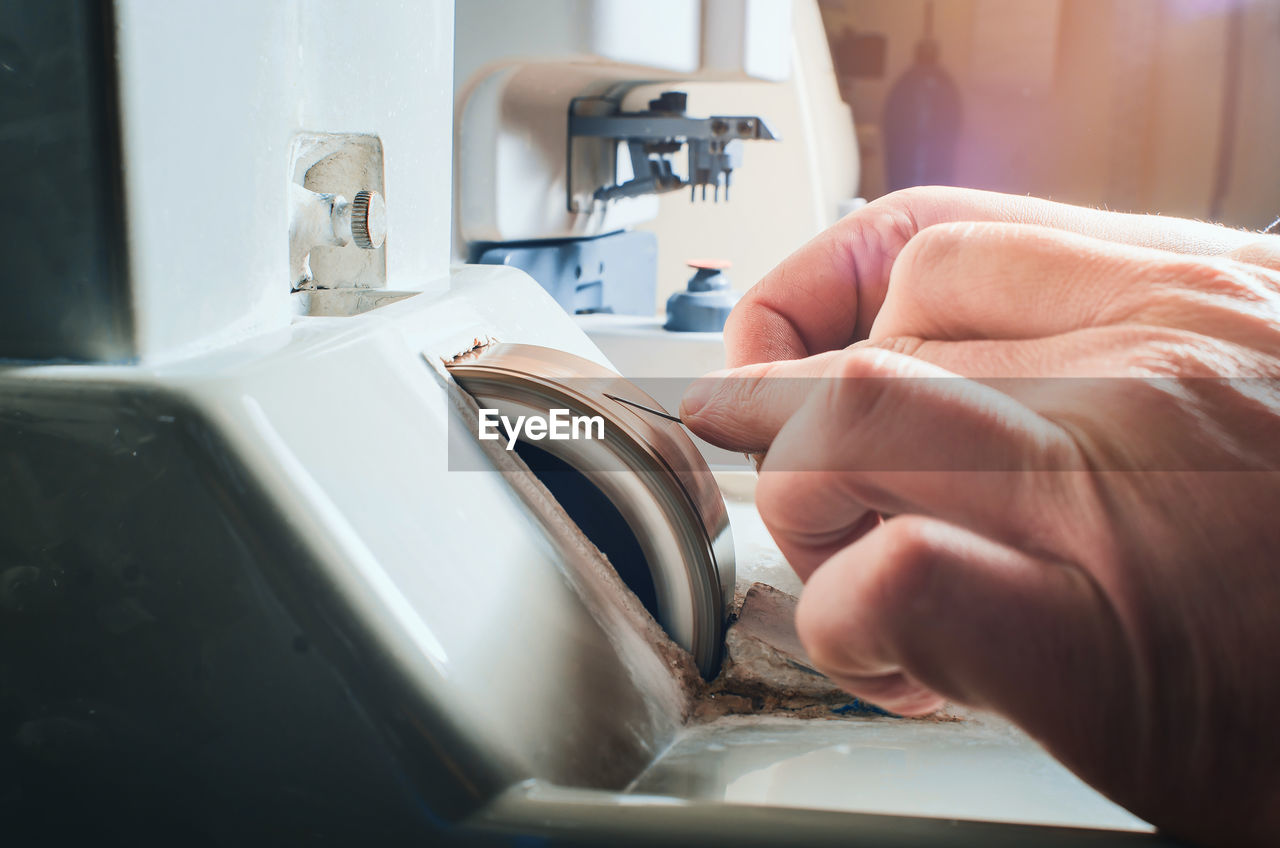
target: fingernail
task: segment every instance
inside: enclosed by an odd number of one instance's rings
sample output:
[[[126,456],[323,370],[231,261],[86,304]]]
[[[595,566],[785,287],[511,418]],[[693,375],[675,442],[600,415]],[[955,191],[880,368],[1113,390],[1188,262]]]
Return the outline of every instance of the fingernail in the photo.
[[[682,418],[698,414],[714,394],[730,370],[726,369],[712,372],[694,381],[683,396],[680,407],[680,414]]]

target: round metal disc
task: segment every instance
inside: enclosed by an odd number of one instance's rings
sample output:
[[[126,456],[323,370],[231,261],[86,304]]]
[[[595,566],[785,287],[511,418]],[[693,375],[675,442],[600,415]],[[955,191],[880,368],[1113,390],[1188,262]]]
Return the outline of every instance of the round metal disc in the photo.
[[[624,378],[589,360],[552,349],[528,345],[495,344],[462,357],[448,366],[453,378],[485,408],[497,409],[502,416],[535,415],[543,418],[553,409],[567,409],[571,415],[601,416],[605,420],[604,439],[540,440],[535,446],[561,460],[600,489],[621,514],[642,549],[656,591],[657,619],[675,642],[690,652],[704,677],[713,677],[718,667],[727,607],[734,588],[734,552],[726,508],[709,468],[682,425],[613,400],[607,394],[661,411],[659,403]]]

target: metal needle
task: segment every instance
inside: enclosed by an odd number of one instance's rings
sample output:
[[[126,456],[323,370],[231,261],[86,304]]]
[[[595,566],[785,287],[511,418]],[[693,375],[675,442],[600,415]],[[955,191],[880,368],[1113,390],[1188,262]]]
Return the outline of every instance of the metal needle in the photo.
[[[677,423],[683,423],[679,417],[671,415],[665,412],[619,397],[610,394],[604,393],[604,397],[636,408],[649,413]]]

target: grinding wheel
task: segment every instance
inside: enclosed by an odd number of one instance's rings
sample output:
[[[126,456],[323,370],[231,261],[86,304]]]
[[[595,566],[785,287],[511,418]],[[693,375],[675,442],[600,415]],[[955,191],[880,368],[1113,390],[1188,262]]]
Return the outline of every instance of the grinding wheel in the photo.
[[[727,607],[734,589],[734,551],[726,508],[709,468],[683,426],[606,397],[612,395],[659,410],[659,403],[621,376],[589,360],[549,348],[514,344],[494,344],[460,357],[447,367],[454,378],[484,408],[497,409],[502,416],[546,416],[551,409],[567,409],[571,415],[601,416],[605,422],[603,439],[541,440],[535,446],[593,486],[609,503],[587,496],[578,510],[565,508],[581,525],[605,509],[616,509],[641,550],[654,595],[653,614],[675,642],[691,653],[703,677],[711,678],[718,669]],[[591,538],[615,560],[609,546],[613,539]]]

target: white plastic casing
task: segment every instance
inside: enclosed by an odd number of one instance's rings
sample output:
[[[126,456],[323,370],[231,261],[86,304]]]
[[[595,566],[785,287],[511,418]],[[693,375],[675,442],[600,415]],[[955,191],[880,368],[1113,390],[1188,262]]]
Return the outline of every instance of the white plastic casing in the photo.
[[[236,0],[207,4],[117,0],[116,13],[129,269],[138,352],[143,360],[189,353],[288,323],[294,311],[290,296],[288,223],[291,144],[300,132],[364,133],[378,136],[384,150],[389,221],[387,287],[410,290],[447,277],[449,254],[453,3],[445,1],[369,0],[345,11],[297,0]]]
[[[536,3],[512,3],[499,0],[470,0],[457,7],[455,79],[457,207],[455,253],[462,258],[469,242],[523,240],[598,235],[652,219],[659,209],[653,196],[617,201],[605,207],[570,213],[566,199],[567,114],[571,99],[647,82],[702,80],[777,81],[787,78],[791,60],[790,0],[664,0],[642,3],[619,0],[553,0]],[[692,114],[708,112],[714,104],[690,103]]]

